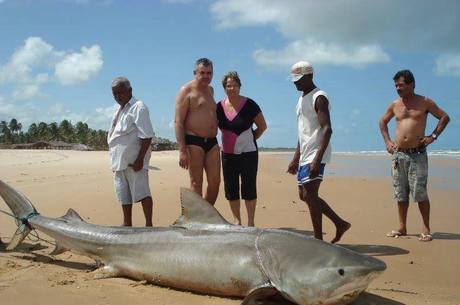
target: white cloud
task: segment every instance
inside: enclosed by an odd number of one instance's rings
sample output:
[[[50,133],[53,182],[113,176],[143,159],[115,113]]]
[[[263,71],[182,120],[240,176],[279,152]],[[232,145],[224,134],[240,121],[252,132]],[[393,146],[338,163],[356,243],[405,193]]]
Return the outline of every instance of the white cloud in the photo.
[[[322,64],[349,65],[360,67],[389,60],[387,49],[402,51],[429,51],[439,53],[448,53],[457,52],[460,47],[460,40],[452,37],[457,37],[460,26],[460,1],[444,1],[443,5],[427,0],[410,0],[394,2],[383,1],[351,0],[344,2],[340,0],[319,1],[315,0],[260,0],[256,1],[238,0],[219,0],[211,5],[210,10],[219,29],[230,29],[245,26],[271,26],[289,41],[286,46],[280,50],[266,50],[255,52],[255,58],[264,59],[258,61],[259,64],[270,67],[272,53],[287,57],[295,52],[294,45],[299,44],[324,47],[320,54],[315,54]],[[301,58],[309,59],[302,54]],[[356,56],[365,57],[352,59]]]
[[[49,115],[52,116],[59,115],[63,114],[64,110],[64,105],[60,103],[57,103],[49,107],[48,112]]]
[[[456,54],[448,54],[439,56],[436,60],[436,65],[435,70],[438,75],[445,76],[460,76],[460,53]]]
[[[65,85],[74,84],[89,80],[99,72],[103,64],[101,48],[97,45],[93,45],[91,48],[81,47],[81,53],[72,53],[65,56],[63,60],[57,63],[55,69],[55,74],[60,83]]]
[[[0,86],[8,84],[12,86],[12,91],[10,99],[23,101],[43,96],[46,96],[41,90],[42,85],[50,81],[49,73],[53,71],[61,84],[74,84],[85,81],[96,75],[102,67],[103,62],[101,49],[98,45],[94,45],[89,48],[81,47],[81,53],[71,53],[57,50],[51,45],[39,37],[30,37],[25,40],[23,45],[13,52],[8,61],[2,65],[0,63]]]
[[[19,86],[14,90],[12,94],[12,98],[15,100],[28,100],[38,96],[41,95],[40,88],[38,84],[27,84],[25,85]]]
[[[24,41],[24,45],[13,53],[8,63],[3,66],[0,66],[0,84],[8,82],[28,82],[33,81],[32,73],[34,68],[38,68],[46,66],[48,63],[52,62],[54,57],[58,54],[52,49],[54,48],[39,37],[29,37]]]
[[[346,48],[336,44],[328,44],[309,40],[304,41],[295,41],[291,43],[282,50],[269,50],[261,49],[257,50],[253,53],[253,57],[258,64],[265,67],[284,68],[291,65],[295,62],[302,59],[308,60],[314,64],[324,64],[349,66],[357,68],[362,68],[370,64],[388,62],[390,58],[379,46],[375,45],[362,46],[353,48]]]

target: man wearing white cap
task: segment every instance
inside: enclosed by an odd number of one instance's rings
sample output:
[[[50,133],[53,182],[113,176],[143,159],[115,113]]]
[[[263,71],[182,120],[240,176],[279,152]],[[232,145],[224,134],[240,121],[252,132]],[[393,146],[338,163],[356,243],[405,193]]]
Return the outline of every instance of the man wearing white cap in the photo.
[[[302,92],[296,108],[298,128],[298,145],[294,156],[288,168],[288,172],[292,174],[297,174],[299,197],[308,204],[314,231],[315,238],[322,240],[322,214],[324,214],[336,225],[336,236],[330,241],[334,243],[338,242],[342,236],[352,225],[341,218],[340,218],[324,200],[319,197],[318,193],[320,185],[323,179],[325,164],[330,162],[331,154],[331,149],[330,140],[332,132],[329,109],[329,101],[326,93],[318,88],[313,82],[313,68],[309,62],[305,61],[301,61],[294,64],[291,68],[291,79],[294,83],[298,91]]]

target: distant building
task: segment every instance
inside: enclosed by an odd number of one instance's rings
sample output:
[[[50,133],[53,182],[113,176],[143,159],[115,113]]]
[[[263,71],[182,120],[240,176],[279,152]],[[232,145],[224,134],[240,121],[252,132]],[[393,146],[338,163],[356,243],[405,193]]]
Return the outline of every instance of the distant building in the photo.
[[[178,149],[177,143],[176,143],[164,138],[155,137],[152,139],[152,143],[151,146],[153,151],[157,151],[174,150]]]

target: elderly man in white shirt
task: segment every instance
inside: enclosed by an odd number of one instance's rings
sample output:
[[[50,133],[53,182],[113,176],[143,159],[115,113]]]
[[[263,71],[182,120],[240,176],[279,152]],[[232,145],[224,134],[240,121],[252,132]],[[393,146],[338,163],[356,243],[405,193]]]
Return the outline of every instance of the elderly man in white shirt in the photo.
[[[150,191],[148,175],[149,163],[151,152],[150,145],[154,134],[147,106],[143,102],[132,96],[132,90],[131,85],[128,79],[124,77],[116,77],[112,83],[112,91],[114,99],[121,106],[114,115],[108,135],[108,143],[110,154],[111,168],[114,173],[114,177],[115,191],[119,202],[121,203],[123,212],[123,226],[132,226],[132,203],[141,201],[146,222],[146,226],[152,226],[152,209],[153,203]]]

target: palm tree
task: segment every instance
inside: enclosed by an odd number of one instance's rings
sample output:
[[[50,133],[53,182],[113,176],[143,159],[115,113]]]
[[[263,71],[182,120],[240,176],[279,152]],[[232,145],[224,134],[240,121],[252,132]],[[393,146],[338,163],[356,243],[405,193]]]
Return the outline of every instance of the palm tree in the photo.
[[[38,135],[38,139],[43,141],[47,141],[49,138],[50,133],[49,130],[48,125],[44,122],[40,122],[38,125],[37,129]]]
[[[9,129],[8,124],[6,121],[0,121],[0,135],[4,135],[7,129]]]
[[[63,139],[67,142],[72,142],[73,140],[73,127],[70,121],[69,121],[65,119],[65,120],[62,121],[59,126],[59,132]]]
[[[0,121],[0,130],[1,142],[5,143],[10,142],[11,134],[9,129],[8,124],[6,121]]]
[[[75,134],[77,142],[83,144],[87,144],[88,140],[89,132],[90,130],[87,124],[79,121],[79,122],[76,123],[75,128]]]
[[[29,127],[27,134],[28,136],[28,142],[35,142],[38,138],[39,133],[38,132],[38,128],[36,123],[32,123]]]
[[[57,122],[53,122],[49,124],[48,127],[50,135],[50,140],[54,140],[56,141],[60,140],[59,129]]]
[[[9,130],[11,131],[12,137],[12,143],[14,143],[15,137],[18,130],[20,130],[19,125],[16,119],[14,118],[12,118],[8,126],[9,126]],[[22,124],[21,127],[22,129]]]

